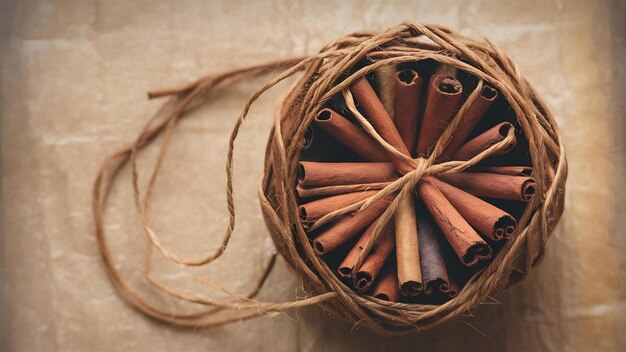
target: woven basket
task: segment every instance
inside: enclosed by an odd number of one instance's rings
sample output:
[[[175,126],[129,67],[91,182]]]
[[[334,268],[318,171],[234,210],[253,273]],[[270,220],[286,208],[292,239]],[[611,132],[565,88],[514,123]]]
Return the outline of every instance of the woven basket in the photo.
[[[512,59],[489,40],[479,41],[468,38],[439,26],[411,24],[403,24],[380,33],[355,33],[335,41],[301,63],[306,73],[282,101],[277,110],[276,121],[267,145],[265,172],[260,197],[263,213],[276,247],[306,284],[306,292],[313,294],[335,293],[332,298],[321,303],[325,308],[343,318],[356,323],[366,324],[378,332],[405,332],[432,327],[465,313],[487,298],[521,280],[542,258],[547,240],[562,214],[564,189],[567,171],[565,156],[556,124],[548,109]],[[308,127],[317,113],[325,107],[331,97],[345,89],[356,79],[386,65],[399,64],[428,59],[447,64],[472,75],[496,88],[509,103],[528,142],[534,177],[538,186],[538,193],[527,205],[519,220],[517,235],[508,241],[489,265],[470,279],[458,296],[441,305],[429,305],[387,302],[356,293],[340,281],[324,261],[316,256],[299,218],[295,187],[297,167]],[[430,174],[427,166],[424,175]]]

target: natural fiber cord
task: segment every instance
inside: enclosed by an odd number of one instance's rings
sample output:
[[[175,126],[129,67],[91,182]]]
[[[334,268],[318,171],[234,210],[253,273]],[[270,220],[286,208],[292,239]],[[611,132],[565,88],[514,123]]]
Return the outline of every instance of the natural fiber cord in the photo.
[[[150,98],[170,96],[170,100],[159,114],[149,122],[134,142],[107,158],[99,171],[93,190],[93,209],[98,243],[108,276],[123,297],[132,305],[149,316],[180,326],[197,327],[218,325],[262,315],[275,315],[287,309],[316,304],[358,325],[366,325],[380,333],[407,333],[435,326],[466,313],[494,294],[521,280],[542,257],[547,239],[562,214],[567,165],[557,126],[550,112],[509,56],[488,40],[478,41],[464,37],[441,26],[406,23],[379,33],[354,33],[329,44],[316,54],[213,74],[181,87],[151,92]],[[362,209],[390,194],[395,197],[385,213],[372,239],[365,247],[359,261],[363,260],[383,226],[391,217],[402,197],[406,197],[422,177],[462,171],[504,148],[514,136],[512,129],[506,138],[468,161],[455,161],[435,164],[435,160],[451,137],[472,100],[476,98],[484,82],[498,90],[509,103],[527,139],[538,191],[519,220],[519,230],[486,268],[473,277],[456,297],[441,305],[426,305],[388,302],[357,293],[342,283],[315,253],[300,222],[295,191],[296,170],[306,131],[315,116],[335,94],[343,94],[348,106],[363,128],[386,149],[404,159],[414,170],[386,186],[374,196],[349,207],[335,211],[316,222],[314,226],[318,227],[342,214]],[[282,71],[249,98],[235,124],[229,142],[226,168],[229,223],[221,245],[210,256],[194,259],[182,258],[171,252],[160,242],[150,223],[150,204],[155,182],[176,126],[188,107],[219,84],[232,84],[236,79],[268,73],[269,69]],[[226,248],[235,226],[235,209],[233,199],[233,158],[234,142],[251,106],[265,91],[299,71],[305,71],[303,76],[284,98],[278,108],[267,146],[264,177],[259,192],[263,214],[276,247],[300,278],[309,297],[292,302],[266,303],[254,299],[273,266],[275,255],[271,256],[267,266],[253,288],[245,295],[232,294],[219,285],[205,280],[207,286],[228,294],[232,298],[219,300],[184,294],[158,281],[151,273],[152,252],[155,248],[171,261],[188,266],[206,265],[219,258]],[[429,159],[408,159],[383,140],[356,108],[348,88],[355,79],[386,65],[431,59],[457,68],[477,77],[479,82],[435,146]],[[147,246],[144,273],[148,283],[173,297],[210,308],[191,314],[177,314],[156,306],[126,283],[115,266],[108,246],[104,223],[104,212],[110,185],[126,162],[131,162],[134,196],[143,226]],[[137,153],[162,135],[160,150],[144,196],[138,187]],[[365,58],[373,62],[346,77],[346,73]],[[237,310],[228,314],[223,310]]]

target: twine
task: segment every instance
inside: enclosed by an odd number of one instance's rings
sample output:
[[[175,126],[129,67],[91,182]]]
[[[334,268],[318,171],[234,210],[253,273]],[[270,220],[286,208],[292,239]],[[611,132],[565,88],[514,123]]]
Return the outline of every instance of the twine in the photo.
[[[135,308],[151,317],[179,326],[194,327],[214,326],[258,316],[273,316],[290,309],[317,304],[336,315],[353,322],[355,326],[366,325],[380,333],[405,333],[433,327],[465,314],[492,295],[523,279],[542,257],[547,239],[562,214],[567,167],[561,139],[553,116],[511,58],[489,40],[477,41],[457,34],[441,26],[404,23],[380,33],[354,33],[328,44],[317,54],[257,65],[210,75],[184,86],[149,92],[151,98],[170,96],[170,99],[133,142],[105,159],[95,181],[93,191],[93,209],[97,241],[107,274],[122,297]],[[423,177],[458,172],[474,165],[505,148],[514,137],[514,129],[504,139],[468,161],[453,161],[435,164],[436,157],[443,151],[472,101],[478,97],[484,83],[493,86],[507,99],[528,141],[534,176],[539,191],[528,204],[518,223],[518,234],[508,241],[491,263],[471,279],[455,298],[441,305],[429,305],[388,302],[354,292],[340,281],[323,261],[316,256],[299,219],[295,190],[296,170],[306,130],[315,116],[335,94],[343,94],[348,107],[364,130],[382,146],[412,167],[412,171],[385,186],[372,197],[330,213],[313,224],[313,230],[344,214],[361,211],[382,198],[393,198],[355,266],[362,262],[403,197],[412,196],[412,191]],[[178,122],[190,106],[220,84],[233,84],[237,79],[282,70],[249,98],[235,124],[229,140],[226,168],[226,190],[229,221],[220,246],[212,253],[200,258],[183,258],[167,249],[160,241],[150,222],[150,206],[155,183]],[[207,278],[200,279],[207,288],[225,293],[230,298],[217,300],[181,292],[160,282],[152,275],[151,266],[154,248],[169,260],[184,266],[197,266],[210,264],[224,253],[235,227],[235,207],[233,199],[233,156],[235,140],[252,104],[266,91],[299,71],[306,72],[279,104],[267,145],[264,176],[259,189],[262,212],[277,250],[293,268],[308,296],[291,302],[269,303],[254,299],[273,267],[277,253],[271,254],[264,270],[247,294],[236,294]],[[429,158],[410,159],[384,141],[356,108],[349,87],[354,80],[381,67],[431,58],[475,75],[480,80],[433,148]],[[146,247],[143,276],[155,288],[175,298],[209,308],[186,314],[179,314],[153,304],[124,280],[114,264],[106,237],[104,212],[111,184],[121,168],[131,162],[133,194],[142,224]],[[138,185],[139,171],[136,164],[137,154],[158,137],[162,135],[159,153],[144,195]],[[365,58],[373,62],[345,77],[349,70]]]

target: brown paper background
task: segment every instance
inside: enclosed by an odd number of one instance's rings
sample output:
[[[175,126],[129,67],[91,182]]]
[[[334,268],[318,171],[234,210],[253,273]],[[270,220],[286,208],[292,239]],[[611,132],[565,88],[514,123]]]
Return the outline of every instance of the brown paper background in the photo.
[[[167,351],[244,350],[291,351],[411,349],[415,350],[614,351],[626,349],[625,172],[624,16],[626,11],[623,1],[271,1],[4,1],[0,1],[1,84],[0,88],[2,199],[2,283],[0,350],[28,351],[141,350]],[[146,89],[178,84],[217,69],[315,51],[327,42],[352,31],[382,29],[406,20],[445,24],[467,35],[488,36],[508,50],[551,107],[562,130],[570,165],[565,214],[550,241],[545,260],[523,283],[496,297],[501,304],[483,304],[469,318],[412,336],[380,337],[329,316],[315,306],[273,319],[263,318],[197,331],[172,328],[140,315],[117,296],[105,275],[95,244],[90,207],[90,188],[97,168],[104,156],[133,138],[161,102],[146,100]],[[196,257],[214,250],[226,225],[224,164],[227,137],[245,98],[265,81],[261,78],[215,94],[210,104],[196,111],[182,123],[158,184],[154,214],[155,227],[165,243],[179,253]],[[185,270],[159,259],[155,262],[161,278],[191,292],[210,294],[193,280],[199,274],[207,275],[234,290],[244,290],[273,247],[264,226],[256,198],[256,186],[261,176],[265,142],[271,123],[275,101],[285,84],[264,96],[254,108],[237,144],[235,185],[239,218],[234,238],[224,257],[208,270]],[[154,301],[175,308],[175,303],[151,291],[141,277],[142,240],[131,198],[128,170],[124,170],[110,203],[108,225],[117,262],[129,280]],[[273,301],[293,300],[298,282],[281,258],[260,298]],[[140,161],[146,170],[156,149],[151,147]]]

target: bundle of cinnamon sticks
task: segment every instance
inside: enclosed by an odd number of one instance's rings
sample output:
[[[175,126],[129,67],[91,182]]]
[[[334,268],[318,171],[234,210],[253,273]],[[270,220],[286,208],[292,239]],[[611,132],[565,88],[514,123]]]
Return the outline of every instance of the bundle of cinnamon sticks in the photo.
[[[320,147],[327,154],[306,160],[317,143],[323,142],[324,138],[313,139],[298,165],[295,186],[299,201],[299,213],[304,228],[309,234],[315,252],[331,263],[340,263],[331,267],[342,281],[356,291],[387,301],[438,304],[456,297],[470,278],[494,258],[504,241],[516,235],[517,221],[505,205],[516,206],[531,199],[538,190],[527,161],[516,159],[511,151],[520,146],[517,142],[525,138],[512,121],[504,118],[501,109],[495,109],[494,104],[500,97],[497,90],[464,72],[442,64],[429,68],[420,61],[409,65],[381,67],[371,77],[363,76],[354,81],[343,95],[335,97],[313,120],[314,136],[321,133],[333,139],[350,152],[336,155],[356,155],[350,160],[336,160],[334,153]],[[406,196],[397,199],[397,205],[391,219],[383,222],[384,214],[399,192],[381,198],[362,208],[345,212],[322,226],[314,227],[315,223],[334,211],[363,203],[414,169],[410,160],[433,158],[434,163],[471,160],[493,146],[504,141],[504,145],[495,153],[504,165],[496,165],[488,159],[461,172],[434,174],[422,177]],[[382,140],[396,150],[391,152],[355,118],[357,113],[363,116]],[[433,155],[434,148],[453,120],[456,126],[438,154]],[[354,98],[353,110],[345,97]],[[513,155],[508,160],[502,156]]]

